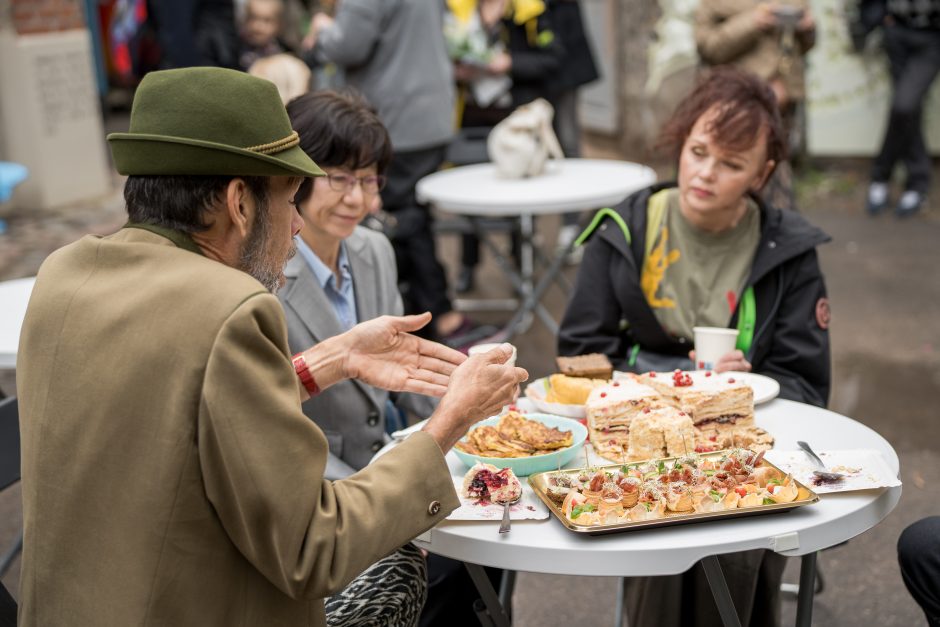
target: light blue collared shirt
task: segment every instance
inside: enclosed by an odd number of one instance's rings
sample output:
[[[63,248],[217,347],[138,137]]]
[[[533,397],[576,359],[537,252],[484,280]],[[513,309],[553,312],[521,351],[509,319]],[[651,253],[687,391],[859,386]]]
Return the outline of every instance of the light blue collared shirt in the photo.
[[[337,263],[342,279],[341,287],[337,290],[336,283],[336,278],[332,270],[325,265],[316,254],[300,237],[296,235],[295,240],[299,253],[311,269],[331,304],[343,329],[348,330],[357,324],[358,320],[353,279],[346,250],[345,243],[341,241]]]

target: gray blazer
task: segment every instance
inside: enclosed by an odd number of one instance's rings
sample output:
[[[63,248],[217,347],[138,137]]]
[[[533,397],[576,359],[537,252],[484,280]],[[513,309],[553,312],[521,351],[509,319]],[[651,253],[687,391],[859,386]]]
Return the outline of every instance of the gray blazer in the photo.
[[[355,380],[347,380],[335,385],[303,404],[303,410],[324,432],[328,440],[330,453],[326,470],[327,479],[343,478],[366,466],[372,457],[387,441],[385,430],[385,409],[388,392]],[[397,287],[396,261],[391,244],[383,234],[357,226],[352,235],[345,240],[354,283],[358,320],[364,321],[386,314],[401,315],[404,309]],[[309,266],[298,253],[289,261],[285,269],[286,282],[277,295],[283,304],[288,330],[288,341],[292,354],[304,350],[322,340],[344,332],[330,303]],[[420,416],[428,416],[436,404],[430,398],[414,395],[400,395],[411,397],[404,404]]]

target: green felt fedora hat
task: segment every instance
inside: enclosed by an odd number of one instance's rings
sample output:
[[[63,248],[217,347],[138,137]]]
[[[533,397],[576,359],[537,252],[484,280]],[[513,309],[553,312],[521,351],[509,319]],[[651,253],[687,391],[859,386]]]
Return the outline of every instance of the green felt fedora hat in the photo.
[[[300,147],[298,135],[292,128],[285,108],[273,83],[238,71],[206,66],[153,72],[146,75],[138,87],[133,103],[129,132],[111,134],[107,137],[117,171],[125,175],[207,175],[268,176],[285,175],[318,176],[325,174]]]

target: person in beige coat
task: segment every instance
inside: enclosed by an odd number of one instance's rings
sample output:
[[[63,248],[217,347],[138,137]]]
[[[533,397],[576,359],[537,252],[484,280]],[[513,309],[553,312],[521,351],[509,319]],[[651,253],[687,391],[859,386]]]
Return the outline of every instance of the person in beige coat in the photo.
[[[729,64],[750,72],[771,84],[783,113],[791,103],[805,99],[804,56],[815,44],[815,23],[807,0],[782,0],[774,2],[763,0],[701,0],[695,14],[694,36],[699,54],[704,64],[712,66]]]
[[[695,12],[694,36],[699,55],[705,66],[731,65],[756,75],[770,85],[776,97],[788,136],[787,148],[790,155],[799,153],[803,144],[802,102],[805,98],[805,55],[815,44],[815,22],[807,0],[701,0]],[[769,204],[786,209],[796,209],[791,162],[787,159],[780,162],[762,195]]]
[[[323,602],[369,566],[444,518],[459,503],[443,455],[470,425],[512,400],[526,371],[506,365],[509,348],[472,358],[412,336],[431,316],[380,317],[290,357],[282,308],[274,295],[301,219],[291,202],[302,178],[323,173],[302,151],[273,83],[220,68],[192,68],[149,73],[137,89],[129,131],[108,137],[118,172],[130,175],[124,188],[130,223],[110,237],[88,236],[52,254],[41,266],[23,327],[17,374],[22,440],[24,535],[19,625],[170,626],[325,626]],[[347,378],[359,378],[377,387],[436,395],[442,400],[425,428],[367,468],[345,480],[330,482],[323,477],[328,448],[323,432],[301,412],[300,400]]]

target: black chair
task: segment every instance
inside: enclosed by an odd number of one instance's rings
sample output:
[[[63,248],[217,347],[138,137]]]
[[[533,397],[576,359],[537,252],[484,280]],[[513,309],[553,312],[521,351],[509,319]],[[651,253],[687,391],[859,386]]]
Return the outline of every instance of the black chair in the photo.
[[[0,401],[0,492],[20,480],[20,437],[18,419],[18,406],[16,398],[6,398]],[[16,602],[4,586],[0,582],[0,627],[15,627],[17,623],[17,606]],[[18,539],[13,546],[0,559],[0,577],[5,573],[22,548],[23,536],[21,531]]]
[[[20,439],[18,417],[18,405],[16,397],[0,400],[0,492],[20,480]],[[22,530],[18,540],[0,559],[0,578],[5,573],[22,548]]]

